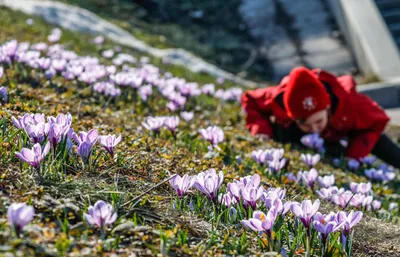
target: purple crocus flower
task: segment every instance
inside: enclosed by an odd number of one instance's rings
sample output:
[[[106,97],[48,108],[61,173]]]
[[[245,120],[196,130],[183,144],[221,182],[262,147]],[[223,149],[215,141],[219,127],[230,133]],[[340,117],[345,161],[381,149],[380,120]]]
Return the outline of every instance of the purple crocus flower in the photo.
[[[66,66],[67,62],[65,59],[53,59],[52,62],[52,68],[58,72],[60,72],[64,70]]]
[[[175,103],[171,101],[167,103],[166,106],[171,112],[174,112],[179,110],[180,108],[180,106]]]
[[[366,183],[359,183],[351,182],[350,186],[351,190],[353,193],[368,194],[372,189],[372,184],[370,182]]]
[[[208,198],[214,202],[216,202],[218,190],[221,186],[224,178],[224,174],[221,170],[218,175],[215,169],[210,169],[206,171],[199,173],[196,177],[195,187],[201,192],[207,196]]]
[[[40,164],[45,157],[48,153],[50,149],[50,144],[48,143],[42,148],[40,144],[36,143],[33,147],[32,149],[24,148],[19,152],[15,153],[18,158],[22,161],[27,163],[37,169],[38,168],[40,167]]]
[[[48,80],[51,80],[56,74],[57,73],[53,68],[49,68],[51,69],[46,70],[44,76],[45,74],[45,78]]]
[[[228,183],[227,185],[227,189],[234,198],[235,196],[236,201],[240,201],[241,197],[241,190],[244,186],[244,184],[237,180],[235,180],[231,183]]]
[[[357,224],[358,224],[364,214],[360,211],[355,211],[357,212],[351,211],[348,215],[347,213],[342,211],[343,212],[338,212],[336,216],[336,221],[339,223],[343,223],[343,225],[341,229],[341,234],[343,251],[346,247],[347,243],[347,239],[350,234],[351,229]]]
[[[316,190],[316,192],[319,198],[330,201],[333,194],[332,193],[330,189],[328,188],[321,188],[320,190]]]
[[[220,203],[226,206],[230,206],[236,204],[237,202],[236,198],[228,191],[228,192],[223,195],[219,195],[218,200]]]
[[[213,147],[216,147],[219,143],[223,142],[224,138],[224,133],[222,129],[216,126],[212,126],[205,129],[200,129],[199,132],[200,134],[203,138],[204,139],[210,142]]]
[[[350,235],[350,232],[353,227],[357,224],[359,223],[363,216],[363,212],[361,211],[355,211],[357,212],[351,211],[351,212],[347,214],[346,212],[342,211],[341,211],[337,213],[336,217],[336,221],[339,223],[344,223],[342,228],[344,233],[346,236]]]
[[[286,159],[281,157],[283,156],[283,150],[282,148],[281,151],[277,149],[273,149],[272,154],[272,160],[268,161],[268,167],[269,171],[273,174],[276,174],[280,172],[280,170],[284,168],[286,164]]]
[[[269,163],[267,162],[273,160],[272,152],[270,149],[264,150],[260,149],[258,150],[252,151],[251,155],[254,160],[258,163],[262,165]]]
[[[48,47],[48,45],[47,44],[43,42],[38,42],[40,43],[34,44],[30,47],[35,50],[40,52],[45,51]]]
[[[345,208],[348,204],[352,198],[353,197],[353,193],[350,191],[346,191],[339,194],[336,194],[331,197],[333,203],[340,206],[341,208]]]
[[[40,114],[33,114],[27,113],[23,116],[18,116],[18,118],[12,117],[12,121],[15,127],[19,129],[26,129],[27,126],[31,124],[37,125],[39,123],[45,123],[45,119],[44,115]]]
[[[188,122],[194,118],[194,113],[192,112],[188,112],[184,111],[180,113],[182,118],[187,122]]]
[[[8,58],[12,61],[17,53],[18,43],[16,40],[11,40],[2,45],[1,50],[2,54],[7,58]]]
[[[62,33],[62,31],[58,28],[56,28],[52,30],[50,35],[48,37],[48,41],[52,43],[58,42],[60,40]]]
[[[100,35],[100,36],[95,37],[93,41],[95,44],[99,45],[103,44],[104,40],[104,37]]]
[[[372,196],[367,196],[363,194],[356,194],[351,198],[350,203],[351,205],[357,208],[359,208],[363,207],[367,209],[369,209],[372,202],[373,198]]]
[[[72,124],[72,118],[71,114],[67,113],[69,114],[58,114],[57,117],[51,117],[53,116],[48,117],[48,122],[50,125],[53,124],[58,124],[61,128],[63,134],[66,135],[67,135],[70,130],[70,128]]]
[[[7,102],[8,98],[8,91],[6,87],[2,86],[0,88],[0,102],[5,102],[3,103]]]
[[[141,87],[140,87],[138,91],[139,94],[141,98],[145,103],[151,95],[153,94],[152,87],[151,85],[145,85]]]
[[[80,143],[78,147],[77,152],[78,154],[85,163],[87,163],[89,159],[90,155],[91,154],[93,145],[89,142],[83,141],[85,142]]]
[[[268,164],[268,168],[271,173],[275,174],[279,172],[284,166],[285,168],[286,163],[286,159],[284,158],[281,160],[277,160],[269,161]]]
[[[17,236],[19,236],[25,226],[30,223],[33,218],[35,214],[34,208],[31,206],[29,206],[25,203],[12,203],[9,207],[7,211],[7,217],[10,225],[16,233]]]
[[[287,179],[289,182],[293,182],[297,181],[297,179],[296,175],[292,172],[286,174]]]
[[[337,231],[344,225],[344,222],[340,223],[337,223],[335,213],[331,212],[330,214],[326,215],[322,215],[321,213],[317,213],[314,217],[314,219],[313,224],[315,229],[320,233],[322,240],[323,245],[325,248],[327,240],[327,239],[330,233]]]
[[[388,207],[388,211],[391,212],[396,210],[397,212],[398,207],[398,203],[392,202],[391,202]]]
[[[266,204],[267,208],[271,208],[269,207],[272,206],[272,202],[276,199],[278,199],[283,200],[286,194],[286,189],[282,189],[278,187],[279,188],[270,188],[262,194],[261,200]]]
[[[348,164],[348,167],[352,170],[357,170],[359,168],[360,164],[357,160],[353,159],[350,159],[347,164]]]
[[[37,124],[31,124],[25,125],[25,130],[29,138],[32,139],[33,143],[40,143],[44,141],[45,135],[47,135],[49,131],[49,125],[50,124],[41,122]]]
[[[30,26],[33,25],[34,21],[32,18],[28,18],[26,21],[26,24]]]
[[[311,154],[302,154],[301,153],[300,158],[307,166],[308,164],[309,168],[311,168],[315,166],[319,161],[320,159],[320,155],[318,154],[313,155]]]
[[[0,67],[0,78],[3,76],[4,72],[4,67]],[[1,56],[1,52],[0,50],[0,54]]]
[[[257,200],[261,197],[265,189],[261,186],[259,186],[260,182],[260,176],[256,173],[252,178],[251,182],[246,185],[241,189],[240,193],[243,200],[243,204],[246,206],[250,206],[253,210],[255,209],[257,204]]]
[[[332,158],[332,163],[335,167],[339,167],[341,164],[341,160],[338,158],[334,158],[333,160]]]
[[[177,127],[178,127],[180,120],[178,116],[174,116],[172,117],[166,117],[164,120],[164,126],[174,134]]]
[[[321,190],[316,190],[316,192],[320,199],[321,198],[329,201],[333,200],[331,199],[333,195],[340,194],[344,192],[345,191],[344,188],[339,189],[335,186],[330,186],[332,187],[324,188],[319,189]]]
[[[107,151],[111,156],[113,159],[114,155],[114,150],[115,146],[121,142],[121,135],[117,137],[115,136],[117,135],[109,135],[105,136],[98,136],[99,142]]]
[[[237,164],[238,165],[242,164],[243,161],[242,156],[238,155],[234,157],[236,158],[235,159]]]
[[[226,80],[222,77],[218,77],[216,81],[218,84],[223,84],[225,81]]]
[[[302,172],[299,174],[302,181],[306,184],[312,189],[314,189],[313,188],[318,176],[318,173],[316,169],[312,168],[310,171],[306,172]]]
[[[97,142],[98,136],[98,131],[95,129],[93,129],[88,132],[80,132],[79,135],[74,132],[72,135],[73,140],[79,145],[80,145],[84,142],[88,143],[86,144],[91,146],[90,147],[90,148]]]
[[[282,216],[283,216],[290,210],[292,202],[286,202],[284,205],[280,198],[277,198],[273,199],[266,199],[265,204],[267,208],[275,214],[275,216],[281,215]]]
[[[264,212],[260,211],[256,211],[253,213],[253,217],[248,220],[243,220],[242,223],[244,226],[256,232],[266,232],[270,237],[276,218],[276,217],[272,211],[269,211],[266,215]]]
[[[375,200],[373,200],[371,204],[371,205],[373,209],[374,210],[378,210],[380,209],[382,204],[381,201]]]
[[[55,123],[54,123],[50,125],[50,127],[48,135],[48,139],[50,143],[53,148],[56,148],[57,144],[61,141],[64,135],[64,133],[63,128],[59,125]]]
[[[210,96],[214,94],[215,92],[215,85],[213,84],[205,84],[201,89],[202,93],[207,95]]]
[[[103,51],[101,54],[103,57],[109,59],[113,57],[114,55],[114,50],[110,49]]]
[[[322,187],[326,188],[330,187],[334,184],[335,180],[335,176],[332,174],[333,175],[323,176],[325,177],[318,176],[317,180],[320,187]]]
[[[368,166],[372,166],[375,162],[377,158],[375,157],[377,156],[372,155],[370,156],[366,156],[362,158],[360,158],[360,162]]]
[[[291,206],[291,210],[294,215],[300,219],[304,226],[308,229],[311,223],[312,218],[314,215],[318,210],[320,205],[320,201],[318,199],[314,201],[314,203],[313,204],[311,200],[304,200],[301,204],[297,202],[293,202]]]
[[[229,215],[229,219],[232,221],[230,222],[235,222],[237,217],[237,210],[233,207],[231,207],[230,210]]]
[[[320,137],[318,133],[313,133],[315,134],[310,134],[306,135],[301,138],[301,142],[306,146],[315,150],[320,151],[323,147],[324,143],[324,139]]]
[[[149,116],[151,117],[147,117],[146,121],[142,123],[142,126],[146,128],[148,130],[152,131],[156,133],[159,133],[161,128],[163,127],[164,123],[164,117],[153,117]]]
[[[88,213],[84,213],[84,217],[87,223],[93,226],[96,226],[104,230],[106,226],[111,224],[115,222],[118,216],[116,212],[113,212],[113,208],[112,205],[105,202],[101,200],[100,200],[96,202],[94,206],[90,206],[88,209]]]
[[[51,59],[49,58],[41,57],[43,58],[36,59],[36,61],[40,69],[45,70],[49,69],[51,66]]]
[[[257,188],[260,184],[260,176],[257,174],[256,174],[252,176],[247,176],[238,180],[237,179],[233,180],[233,182],[227,184],[227,188],[230,193],[234,196],[237,201],[240,201],[241,199],[241,192],[243,188],[249,184],[251,184],[252,187]]]
[[[193,186],[196,181],[196,177],[194,176],[190,176],[186,174],[182,177],[178,175],[174,176],[171,180],[169,180],[170,185],[175,189],[177,193],[179,198],[180,198]]]

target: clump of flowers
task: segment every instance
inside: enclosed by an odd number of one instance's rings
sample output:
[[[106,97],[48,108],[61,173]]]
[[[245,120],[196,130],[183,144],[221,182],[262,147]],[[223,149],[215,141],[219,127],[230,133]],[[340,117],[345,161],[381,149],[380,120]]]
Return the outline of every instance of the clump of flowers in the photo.
[[[376,168],[366,169],[364,172],[365,174],[370,180],[378,182],[387,182],[392,181],[395,177],[395,173],[394,171],[384,167],[381,168],[383,169],[374,169]]]

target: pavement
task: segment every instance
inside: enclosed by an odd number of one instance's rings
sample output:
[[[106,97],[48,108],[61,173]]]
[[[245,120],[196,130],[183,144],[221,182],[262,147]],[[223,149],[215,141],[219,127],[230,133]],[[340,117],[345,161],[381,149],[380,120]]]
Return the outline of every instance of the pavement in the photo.
[[[399,108],[395,108],[385,109],[385,110],[390,117],[391,119],[390,123],[393,125],[400,126],[400,106]]]
[[[338,34],[338,30],[332,22],[332,15],[329,9],[325,6],[321,0],[294,1],[292,0],[279,0],[280,6],[277,5],[275,0],[247,0],[242,2],[239,12],[251,35],[259,41],[262,49],[264,49],[262,56],[268,59],[274,70],[274,80],[278,81],[295,67],[304,65],[314,68],[321,68],[332,72],[338,74],[348,73],[356,68],[351,52],[336,35]]]

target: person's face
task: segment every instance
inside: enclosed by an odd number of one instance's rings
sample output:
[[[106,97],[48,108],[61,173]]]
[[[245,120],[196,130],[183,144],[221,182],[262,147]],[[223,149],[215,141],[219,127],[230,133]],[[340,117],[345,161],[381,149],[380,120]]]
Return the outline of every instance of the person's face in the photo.
[[[328,109],[326,109],[318,112],[314,114],[309,117],[304,121],[295,120],[298,126],[303,132],[308,133],[321,133],[326,127],[328,123]]]

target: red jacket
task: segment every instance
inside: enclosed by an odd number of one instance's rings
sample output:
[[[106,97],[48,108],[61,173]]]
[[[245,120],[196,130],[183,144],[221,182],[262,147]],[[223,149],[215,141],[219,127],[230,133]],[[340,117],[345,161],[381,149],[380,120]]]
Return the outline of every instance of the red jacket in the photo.
[[[327,128],[320,135],[328,142],[337,142],[344,137],[349,137],[349,142],[346,156],[357,159],[367,155],[371,152],[389,120],[390,120],[383,109],[375,102],[365,95],[356,92],[355,88],[356,84],[351,76],[345,76],[337,77],[325,71],[316,69],[312,71],[317,74],[320,81],[329,85],[333,93],[338,99],[336,110],[330,118]],[[286,83],[290,77],[286,76],[278,86],[258,89],[246,92],[242,95],[241,102],[242,106],[247,113],[246,123],[246,127],[252,135],[261,134],[265,134],[272,138],[274,136],[272,131],[271,122],[278,124],[284,128],[288,128],[293,122],[288,116],[285,110],[277,100],[278,95],[285,91]]]

